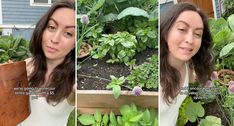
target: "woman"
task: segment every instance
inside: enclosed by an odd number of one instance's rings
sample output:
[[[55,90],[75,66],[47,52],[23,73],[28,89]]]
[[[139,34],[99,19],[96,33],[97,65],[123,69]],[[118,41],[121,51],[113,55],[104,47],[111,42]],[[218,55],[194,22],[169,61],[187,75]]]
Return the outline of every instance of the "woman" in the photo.
[[[212,71],[213,61],[211,50],[211,37],[210,32],[208,26],[207,18],[204,13],[193,5],[188,3],[182,3],[174,5],[165,15],[164,13],[160,21],[160,95],[160,125],[165,126],[175,126],[177,121],[180,106],[183,101],[186,97],[182,92],[186,92],[189,82],[194,82],[196,77],[196,81],[203,84],[208,80]],[[170,121],[167,120],[170,119]]]
[[[75,98],[74,89],[73,89],[75,81],[75,3],[67,1],[59,1],[61,2],[54,3],[44,16],[38,22],[32,36],[30,43],[30,50],[32,54],[32,58],[26,60],[28,79],[29,77],[29,83],[31,88],[30,93],[30,105],[31,113],[27,119],[23,121],[20,125],[23,126],[66,126],[69,115],[74,108]]]

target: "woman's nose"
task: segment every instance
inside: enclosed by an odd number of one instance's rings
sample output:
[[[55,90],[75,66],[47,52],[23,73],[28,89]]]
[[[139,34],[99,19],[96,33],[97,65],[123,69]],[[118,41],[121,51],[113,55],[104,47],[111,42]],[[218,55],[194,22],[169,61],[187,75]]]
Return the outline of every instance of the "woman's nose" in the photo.
[[[193,33],[189,32],[186,34],[186,41],[185,39],[186,43],[192,44],[193,42]]]
[[[54,32],[54,33],[51,39],[51,42],[56,44],[59,43],[60,39],[61,36],[59,31],[58,31]]]

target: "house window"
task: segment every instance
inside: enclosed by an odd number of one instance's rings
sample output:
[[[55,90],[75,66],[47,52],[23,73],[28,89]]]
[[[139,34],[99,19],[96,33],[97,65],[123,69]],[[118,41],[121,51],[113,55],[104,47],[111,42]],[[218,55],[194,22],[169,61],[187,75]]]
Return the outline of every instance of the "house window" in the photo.
[[[33,6],[52,6],[50,5],[57,1],[59,0],[30,0],[30,5]]]

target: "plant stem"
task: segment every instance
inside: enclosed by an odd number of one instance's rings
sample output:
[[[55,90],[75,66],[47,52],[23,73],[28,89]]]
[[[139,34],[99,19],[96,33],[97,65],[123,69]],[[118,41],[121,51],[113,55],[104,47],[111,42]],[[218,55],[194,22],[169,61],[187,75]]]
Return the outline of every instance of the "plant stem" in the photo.
[[[221,104],[219,100],[217,99],[219,98],[215,98],[220,110],[221,110],[222,113],[229,125],[231,125],[225,114],[225,113],[221,107],[221,105],[219,104]]]
[[[78,74],[78,76],[83,77],[91,78],[103,80],[107,81],[111,81],[111,80],[104,78],[96,76],[87,75],[83,74]]]
[[[78,63],[80,65],[84,62],[88,60],[91,56],[92,55],[89,56],[82,61]]]
[[[124,85],[119,85],[126,88],[132,90],[132,88],[128,86]]]

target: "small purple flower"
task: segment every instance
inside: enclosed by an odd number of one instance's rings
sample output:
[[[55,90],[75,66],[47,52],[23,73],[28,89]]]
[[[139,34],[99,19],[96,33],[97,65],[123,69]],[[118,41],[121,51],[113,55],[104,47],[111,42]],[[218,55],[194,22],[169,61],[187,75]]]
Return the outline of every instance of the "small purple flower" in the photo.
[[[210,88],[208,87],[212,87],[212,81],[210,80],[209,79],[206,83],[205,87]]]
[[[213,71],[210,77],[211,80],[218,80],[218,75],[217,71]]]
[[[228,83],[229,85],[228,89],[229,93],[230,94],[234,94],[234,81],[231,81]]]
[[[141,87],[137,86],[135,86],[132,91],[133,91],[133,92],[135,96],[139,96],[142,92],[142,91]]]
[[[89,24],[89,19],[88,15],[82,15],[80,21],[81,23],[87,25],[85,24]]]

